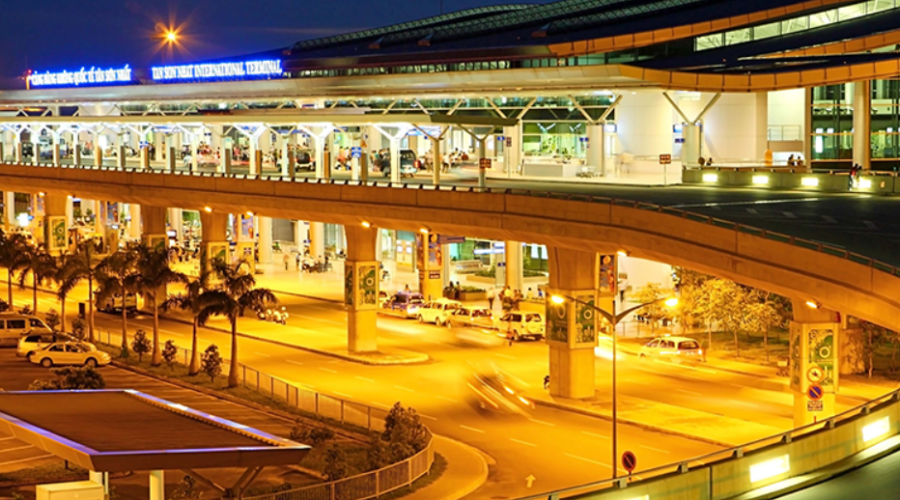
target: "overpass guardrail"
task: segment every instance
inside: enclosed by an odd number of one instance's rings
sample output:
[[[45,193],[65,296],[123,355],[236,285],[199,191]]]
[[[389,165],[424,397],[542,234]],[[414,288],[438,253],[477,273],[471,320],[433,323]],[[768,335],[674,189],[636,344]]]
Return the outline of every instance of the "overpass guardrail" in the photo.
[[[688,167],[682,170],[682,183],[688,185],[700,185],[714,187],[747,187],[759,189],[786,189],[813,192],[848,192],[889,195],[900,194],[900,172],[867,170],[861,171],[852,189],[850,189],[849,170],[831,169],[812,169],[788,166],[743,166],[724,165],[712,167]]]

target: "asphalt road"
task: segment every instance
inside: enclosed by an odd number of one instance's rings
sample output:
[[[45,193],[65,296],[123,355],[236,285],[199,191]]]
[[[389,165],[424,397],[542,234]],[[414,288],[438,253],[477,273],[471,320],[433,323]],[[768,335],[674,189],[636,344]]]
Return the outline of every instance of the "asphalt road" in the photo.
[[[831,480],[779,498],[783,500],[840,500],[869,498],[874,499],[893,499],[900,498],[900,452],[896,452],[888,456],[859,469],[855,470]]]

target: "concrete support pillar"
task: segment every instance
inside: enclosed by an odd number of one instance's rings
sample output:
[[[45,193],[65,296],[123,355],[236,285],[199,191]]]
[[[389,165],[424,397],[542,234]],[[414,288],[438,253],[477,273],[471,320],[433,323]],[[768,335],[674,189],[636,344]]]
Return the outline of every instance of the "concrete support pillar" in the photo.
[[[123,170],[126,166],[126,147],[123,145],[119,145],[117,148],[117,167]]]
[[[221,172],[230,175],[232,174],[232,168],[233,150],[230,148],[223,148],[221,157],[222,163]]]
[[[591,166],[595,167],[595,173],[606,176],[604,157],[605,159],[605,135],[604,131],[605,127],[604,123],[587,124],[587,147],[586,162],[587,166]]]
[[[129,203],[128,208],[130,218],[129,235],[134,240],[139,240],[142,234],[141,227],[141,207],[139,204]]]
[[[257,220],[258,246],[259,251],[260,263],[268,264],[272,263],[273,230],[272,219],[268,217],[259,216]]]
[[[756,127],[756,142],[755,155],[756,159],[764,161],[766,153],[768,149],[768,92],[755,92],[756,108],[756,115],[755,119]]]
[[[312,141],[314,144],[314,156],[316,179],[330,178],[330,166],[326,165],[324,152],[325,148],[325,138],[311,137]]]
[[[32,165],[40,165],[41,146],[39,142],[33,140],[33,148]]]
[[[165,487],[164,470],[155,470],[150,472],[149,479],[149,500],[165,500]]]
[[[549,347],[550,395],[557,397],[580,399],[593,397],[595,390],[595,362],[594,349],[596,345],[598,315],[590,308],[569,299],[558,305],[548,299],[546,305],[546,334]],[[550,280],[547,297],[555,295],[574,298],[579,301],[591,304],[597,304],[598,254],[548,246]]]
[[[254,177],[258,177],[260,175],[262,167],[260,160],[260,155],[257,154],[259,150],[258,145],[258,139],[251,136],[249,139],[249,174]]]
[[[517,172],[520,164],[522,155],[521,124],[513,126],[504,127],[504,135],[506,139],[504,154],[506,158],[506,162],[507,172]]]
[[[297,248],[297,251],[302,255],[305,243],[306,237],[306,227],[304,221],[297,220],[293,222],[293,231],[294,243]]]
[[[293,169],[292,160],[293,157],[290,154],[289,142],[286,137],[280,136],[279,137],[281,144],[281,158],[280,160],[282,177],[288,177]]]
[[[166,221],[167,209],[164,207],[145,205],[141,207],[140,214],[142,217],[142,227],[141,238],[143,242],[152,247],[158,245],[167,246],[168,239]]]
[[[377,351],[377,317],[379,286],[379,264],[376,252],[378,230],[373,227],[345,226],[347,245],[347,259],[345,263],[345,304],[348,314],[348,351],[355,353]]]
[[[230,262],[230,258],[229,251],[230,247],[227,238],[228,214],[215,212],[207,212],[201,209],[200,214],[202,235],[201,242],[201,251],[206,252],[209,261],[218,258],[224,259],[226,262]]]
[[[794,395],[794,423],[795,427],[814,423],[835,416],[835,396],[839,388],[839,346],[840,324],[839,313],[821,307],[813,309],[806,304],[806,298],[792,299],[794,319],[790,327],[790,342],[789,379]]]
[[[68,197],[65,195],[53,194],[49,194],[44,197],[44,223],[43,227],[44,231],[43,240],[48,252],[53,255],[58,255],[65,252],[68,246],[68,228],[66,214]]]
[[[325,256],[325,236],[324,223],[310,221],[309,231],[310,249],[311,258],[318,259]]]
[[[441,145],[441,140],[436,138],[431,138],[433,169],[433,183],[436,187],[440,185],[441,173],[443,162],[443,157]]]
[[[11,227],[17,225],[15,209],[15,192],[11,191],[4,191],[4,200],[3,207],[4,213],[3,222]]]
[[[399,183],[401,179],[400,172],[400,139],[390,138],[390,178],[392,183]]]
[[[164,144],[164,135],[158,131],[154,131],[154,161],[162,162],[163,158]]]
[[[853,99],[853,164],[859,164],[864,170],[869,170],[871,161],[871,103],[870,99],[871,95],[871,81],[858,81],[853,83],[854,90]]]
[[[0,162],[5,162],[6,158],[5,154],[6,148],[5,149],[6,144],[2,142],[0,142]],[[0,137],[3,137],[4,134],[0,133]]]
[[[106,213],[105,206],[106,202],[102,200],[93,200],[94,205],[93,212],[95,215],[94,222],[95,228],[95,232],[101,235],[106,235]]]
[[[72,196],[67,196],[66,207],[66,223],[68,229],[74,225],[74,201]]]
[[[443,272],[444,268],[443,261],[444,257],[439,235],[431,232],[425,233],[419,231],[416,235],[416,261],[418,273],[419,291],[425,297],[426,301],[434,300],[442,297],[442,291],[444,283]]]
[[[73,134],[72,153],[73,165],[80,166],[82,162],[81,156],[82,152],[80,143],[78,141],[78,133]]]
[[[442,278],[442,284],[445,288],[451,280],[452,272],[452,264],[450,256],[450,244],[442,244],[441,248],[443,259]]]
[[[505,283],[511,290],[520,290],[524,294],[523,262],[522,255],[522,242],[514,241],[505,241]]]
[[[175,236],[177,244],[180,246],[184,244],[183,233],[183,210],[179,208],[168,208],[169,224],[171,230],[175,231],[176,236]]]
[[[146,170],[150,168],[150,162],[149,147],[143,147],[139,149],[140,153],[140,169]]]
[[[166,160],[167,170],[170,172],[175,172],[177,163],[176,162],[176,149],[174,146],[170,146],[166,155]]]
[[[23,145],[20,139],[17,137],[15,144],[15,162],[20,164],[23,160]]]
[[[94,153],[94,165],[98,167],[103,167],[103,150],[99,143],[99,136],[95,136]]]
[[[52,161],[53,165],[58,166],[61,164],[60,161],[61,157],[60,150],[60,145],[57,139],[52,146]],[[0,150],[0,157],[2,157],[2,150]]]
[[[702,157],[702,136],[699,125],[686,123],[682,123],[682,129],[683,143],[681,157],[682,165],[697,165],[700,157]]]
[[[191,134],[190,147],[190,157],[191,155],[190,170],[192,172],[199,172],[199,153],[200,131],[196,133]]]

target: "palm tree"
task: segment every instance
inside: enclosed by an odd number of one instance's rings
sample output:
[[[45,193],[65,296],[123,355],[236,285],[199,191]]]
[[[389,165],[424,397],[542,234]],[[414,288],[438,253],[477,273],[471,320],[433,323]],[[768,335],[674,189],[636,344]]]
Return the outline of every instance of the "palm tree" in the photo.
[[[199,319],[210,292],[213,273],[208,264],[205,249],[200,256],[200,273],[197,279],[187,279],[185,283],[184,292],[168,299],[161,307],[165,309],[174,307],[191,312],[193,320],[192,325],[192,337],[191,358],[189,366],[189,375],[197,375],[200,371],[200,363],[198,351],[198,328],[204,324],[206,317],[202,323]]]
[[[98,284],[97,303],[103,303],[108,300],[116,301],[116,297],[121,297],[122,303],[121,313],[122,327],[122,352],[126,354],[128,347],[128,331],[126,301],[128,293],[134,292],[126,287],[126,281],[133,271],[134,267],[135,254],[132,245],[124,249],[111,253],[98,264],[98,273],[96,279]]]
[[[22,267],[26,261],[26,256],[22,250],[29,246],[22,234],[13,232],[9,233],[0,230],[0,264],[7,269],[8,302],[11,309],[14,303],[13,294],[13,277]]]
[[[206,293],[200,306],[199,322],[203,324],[210,316],[219,315],[227,317],[231,325],[232,341],[228,382],[228,387],[235,387],[239,384],[238,375],[237,321],[247,308],[258,311],[264,308],[267,303],[277,303],[277,299],[271,290],[266,288],[255,288],[256,282],[255,277],[242,268],[248,262],[242,261],[230,265],[220,258],[216,258],[212,263],[213,271],[220,281],[216,288]]]
[[[58,257],[57,272],[53,279],[57,286],[57,297],[60,303],[60,332],[66,334],[66,303],[68,295],[74,287],[74,283],[70,282],[67,275],[70,271],[70,266],[69,261],[75,257],[68,254],[63,254]]]
[[[18,281],[20,287],[24,289],[27,275],[30,273],[32,277],[33,302],[32,313],[37,314],[38,310],[37,291],[39,286],[58,274],[58,268],[56,258],[48,253],[45,249],[43,245],[34,246],[26,245],[23,249],[24,258],[20,270]]]
[[[153,351],[151,361],[151,366],[158,366],[163,362],[159,346],[159,307],[166,299],[160,300],[159,294],[162,290],[164,295],[166,285],[178,282],[183,282],[186,278],[184,274],[172,270],[169,254],[166,248],[160,245],[151,247],[142,242],[133,247],[134,254],[134,271],[125,280],[125,288],[140,293],[147,304],[152,308],[154,320],[153,329]]]
[[[65,269],[60,273],[64,278],[64,282],[59,284],[59,290],[65,290],[66,295],[83,280],[88,280],[88,336],[89,342],[94,342],[94,309],[93,284],[99,272],[98,267],[100,261],[96,257],[96,249],[93,242],[89,240],[84,240],[77,245],[75,253],[67,257],[64,263]]]

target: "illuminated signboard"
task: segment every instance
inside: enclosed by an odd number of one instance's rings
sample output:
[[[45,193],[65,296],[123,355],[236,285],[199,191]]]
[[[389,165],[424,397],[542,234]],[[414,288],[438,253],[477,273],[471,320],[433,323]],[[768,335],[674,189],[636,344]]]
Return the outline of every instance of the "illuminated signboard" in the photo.
[[[253,61],[201,64],[195,64],[155,67],[151,68],[151,76],[154,81],[205,80],[238,79],[247,79],[263,77],[282,76],[282,64],[280,60],[263,60],[261,61]]]
[[[114,68],[104,69],[93,67],[89,69],[82,68],[76,71],[46,72],[42,73],[36,72],[29,76],[30,87],[69,86],[98,86],[133,82],[132,69],[127,65],[122,68]]]

